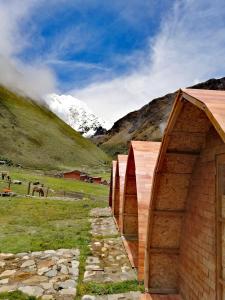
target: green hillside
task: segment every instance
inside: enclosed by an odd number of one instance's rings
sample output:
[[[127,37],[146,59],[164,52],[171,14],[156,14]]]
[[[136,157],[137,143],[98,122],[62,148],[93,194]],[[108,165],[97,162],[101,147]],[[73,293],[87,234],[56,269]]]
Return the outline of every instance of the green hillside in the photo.
[[[17,95],[0,86],[0,157],[10,159],[15,163],[19,163],[26,167],[48,169],[55,169],[87,168],[94,168],[103,166],[108,160],[107,155],[88,140],[84,138],[61,120],[46,108],[29,99]]]

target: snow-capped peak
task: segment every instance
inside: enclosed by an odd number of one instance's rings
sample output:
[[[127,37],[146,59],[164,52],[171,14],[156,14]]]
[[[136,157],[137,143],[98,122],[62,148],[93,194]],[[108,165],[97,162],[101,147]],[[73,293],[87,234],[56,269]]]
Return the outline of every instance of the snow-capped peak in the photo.
[[[64,95],[50,94],[45,97],[45,99],[48,105],[51,110],[62,119],[69,125],[84,136],[89,137],[93,135],[99,127],[105,128],[106,124],[102,119],[96,116],[90,109],[87,104],[76,98],[70,95]]]

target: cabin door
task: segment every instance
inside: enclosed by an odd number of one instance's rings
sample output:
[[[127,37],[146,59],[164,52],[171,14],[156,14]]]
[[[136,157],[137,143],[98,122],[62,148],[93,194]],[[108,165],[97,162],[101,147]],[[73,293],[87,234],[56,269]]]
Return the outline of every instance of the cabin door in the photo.
[[[225,154],[217,156],[217,210],[216,216],[217,226],[217,237],[216,241],[217,255],[217,300],[225,300]]]

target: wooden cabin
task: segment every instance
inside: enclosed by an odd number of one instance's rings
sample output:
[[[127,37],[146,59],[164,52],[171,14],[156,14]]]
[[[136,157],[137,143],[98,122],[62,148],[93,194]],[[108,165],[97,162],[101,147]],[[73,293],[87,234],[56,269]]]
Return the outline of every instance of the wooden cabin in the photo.
[[[157,142],[136,141],[132,141],[130,147],[128,156],[125,180],[122,222],[122,231],[124,244],[133,267],[137,268],[139,281],[144,280],[144,260],[146,241],[146,234],[148,218],[148,212],[153,175],[161,143]]]
[[[109,198],[109,207],[111,207],[112,208],[114,200],[114,196],[115,182],[116,169],[117,161],[113,160],[112,162],[111,173],[110,185]]]
[[[118,155],[116,168],[115,181],[114,196],[112,210],[115,220],[120,231],[121,231],[122,221],[122,210],[123,204],[124,184],[125,176],[127,161],[127,155]]]
[[[84,173],[81,173],[80,176],[80,181],[88,181],[89,177],[89,175]]]
[[[145,287],[150,293],[167,294],[177,294],[180,299],[191,300],[203,299],[212,300],[220,300],[225,299],[225,91],[184,89],[179,91],[164,135],[154,175],[149,214],[145,268]],[[164,299],[160,297],[148,295],[149,299]],[[171,296],[165,299],[178,299]]]
[[[63,178],[67,179],[71,179],[80,180],[80,176],[82,172],[78,170],[72,170],[74,171],[64,172],[63,174]]]
[[[92,183],[99,184],[101,184],[102,180],[102,178],[100,177],[92,177]]]

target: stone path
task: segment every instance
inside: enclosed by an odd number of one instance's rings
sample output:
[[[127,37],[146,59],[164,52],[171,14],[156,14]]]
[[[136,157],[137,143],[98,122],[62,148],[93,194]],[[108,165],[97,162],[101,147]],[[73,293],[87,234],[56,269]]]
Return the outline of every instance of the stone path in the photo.
[[[90,216],[91,226],[92,240],[90,248],[92,256],[87,257],[84,278],[84,282],[107,283],[111,283],[137,279],[137,274],[132,268],[124,248],[122,240],[118,233],[110,208],[92,209]],[[140,292],[128,292],[128,293],[98,296],[88,295],[83,296],[82,300],[138,300],[141,294]]]
[[[90,215],[92,218],[90,219],[92,228],[91,232],[93,237],[90,247],[91,253],[92,251],[92,256],[89,256],[86,261],[86,266],[84,276],[84,282],[94,282],[99,283],[116,282],[120,282],[129,280],[133,280],[137,279],[136,273],[132,268],[130,264],[129,260],[124,248],[122,240],[118,233],[114,220],[112,216],[110,208],[96,208],[91,211]],[[113,236],[110,239],[109,236]]]
[[[76,286],[79,273],[79,256],[80,254],[78,249],[61,249],[57,250],[51,250],[39,252],[23,253],[16,254],[16,255],[8,253],[0,253],[0,293],[18,290],[31,296],[41,297],[44,300],[73,300],[76,294]]]

